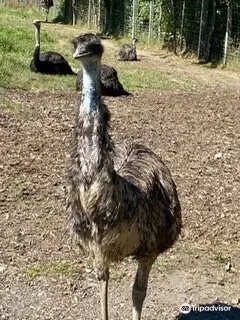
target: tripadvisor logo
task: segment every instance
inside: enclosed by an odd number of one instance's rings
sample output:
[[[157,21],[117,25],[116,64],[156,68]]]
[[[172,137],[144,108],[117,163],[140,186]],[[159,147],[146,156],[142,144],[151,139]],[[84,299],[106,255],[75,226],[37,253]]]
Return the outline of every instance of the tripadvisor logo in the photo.
[[[229,311],[231,310],[231,306],[218,304],[204,305],[191,305],[188,303],[183,303],[180,307],[180,312],[183,314],[187,314],[191,312],[191,311],[206,312],[218,312]]]

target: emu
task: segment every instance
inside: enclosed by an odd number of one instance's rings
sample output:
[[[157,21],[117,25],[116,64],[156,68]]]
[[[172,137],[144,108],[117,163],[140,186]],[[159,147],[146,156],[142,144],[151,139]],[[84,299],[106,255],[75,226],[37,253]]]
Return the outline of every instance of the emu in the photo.
[[[125,96],[131,95],[124,88],[122,84],[120,83],[116,69],[108,65],[102,64],[101,67],[101,94],[104,96],[118,96],[127,95]],[[76,89],[78,90],[82,90],[83,80],[83,73],[82,69],[80,69],[77,76],[76,83]]]
[[[117,55],[117,59],[120,61],[137,61],[136,43],[138,41],[135,37],[132,39],[132,43],[131,45],[127,44],[123,45],[122,47],[118,49],[116,53]]]
[[[40,7],[44,10],[46,14],[46,18],[45,20],[47,23],[48,19],[48,16],[50,8],[54,6],[53,0],[40,0]]]
[[[83,86],[81,102],[78,110],[68,171],[66,194],[66,209],[68,214],[71,234],[81,248],[91,257],[100,286],[101,314],[103,320],[108,320],[108,291],[109,269],[110,263],[120,261],[129,256],[133,256],[138,262],[138,267],[133,287],[132,297],[133,303],[133,320],[140,320],[143,304],[147,290],[149,273],[154,262],[159,254],[171,247],[177,239],[181,229],[181,210],[176,188],[169,170],[158,155],[145,146],[138,144],[126,146],[122,145],[118,147],[114,145],[109,132],[110,111],[101,101],[101,57],[103,53],[103,47],[99,38],[90,32],[76,37],[73,41],[74,50],[73,57],[80,60],[83,70]]]
[[[33,59],[31,60],[30,67],[31,71],[36,72],[47,74],[70,75],[76,75],[73,71],[68,63],[62,55],[56,52],[50,51],[44,53],[40,53],[40,34],[41,22],[38,20],[34,20],[33,23],[35,27],[35,36],[36,44],[33,56]]]

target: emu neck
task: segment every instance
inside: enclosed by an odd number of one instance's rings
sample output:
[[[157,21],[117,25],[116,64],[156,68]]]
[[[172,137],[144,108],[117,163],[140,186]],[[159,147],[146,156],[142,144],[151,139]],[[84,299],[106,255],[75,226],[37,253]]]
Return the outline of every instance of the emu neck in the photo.
[[[89,115],[93,114],[94,113],[98,110],[100,103],[101,93],[100,82],[100,78],[101,70],[100,72],[101,63],[100,59],[90,63],[84,63],[83,66],[83,79],[82,100],[81,107],[84,112],[85,113]]]
[[[106,183],[106,177],[110,177],[109,173],[112,169],[110,152],[111,148],[110,139],[108,133],[108,111],[105,106],[101,103],[100,70],[101,66],[100,60],[89,63],[83,63],[83,84],[81,106],[80,104],[78,123],[78,153],[81,166],[81,171],[85,179],[90,183],[95,180],[102,181],[102,177],[103,175]]]
[[[38,71],[40,60],[40,29],[39,31],[37,27],[35,29],[35,38],[36,44],[33,56],[33,62],[35,66],[35,67]]]
[[[35,35],[36,47],[40,47],[40,28],[39,30],[36,26],[35,33]]]

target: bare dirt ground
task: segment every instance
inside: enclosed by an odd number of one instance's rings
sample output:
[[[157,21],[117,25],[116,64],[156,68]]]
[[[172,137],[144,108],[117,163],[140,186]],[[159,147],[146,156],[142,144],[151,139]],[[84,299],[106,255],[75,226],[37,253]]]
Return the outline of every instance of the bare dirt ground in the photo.
[[[168,62],[159,64],[159,68],[169,68],[170,73],[187,73],[199,81],[199,90],[191,93],[135,93],[132,97],[104,99],[112,112],[112,136],[117,141],[133,139],[147,145],[160,154],[171,170],[177,185],[181,202],[184,226],[182,237],[172,249],[158,259],[153,268],[150,279],[148,293],[144,306],[143,319],[176,319],[182,302],[209,303],[218,300],[236,306],[240,299],[240,236],[239,232],[240,182],[240,135],[239,112],[240,108],[239,77],[235,74],[227,71],[202,69],[189,63],[182,65],[174,58],[162,59],[158,57],[153,61],[157,65],[159,60]],[[30,93],[22,91],[5,91],[1,93],[1,101],[14,103],[18,108],[11,110],[0,110],[1,183],[0,188],[1,227],[0,238],[0,319],[18,320],[53,319],[100,320],[98,288],[89,261],[71,243],[68,235],[67,220],[64,210],[64,188],[65,170],[75,112],[79,97],[77,93]],[[120,264],[113,266],[110,284],[110,319],[131,319],[131,286],[136,267],[135,262],[127,260]],[[195,314],[185,319],[240,319],[239,310],[202,316]],[[153,63],[149,56],[143,56],[146,63]],[[227,80],[221,80],[222,72]],[[219,75],[214,79],[213,74]]]

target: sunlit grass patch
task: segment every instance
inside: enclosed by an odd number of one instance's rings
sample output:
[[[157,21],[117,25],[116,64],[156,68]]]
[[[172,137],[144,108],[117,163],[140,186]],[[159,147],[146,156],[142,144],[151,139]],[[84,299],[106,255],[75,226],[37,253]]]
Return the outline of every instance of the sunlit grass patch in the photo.
[[[126,273],[122,270],[121,270],[116,266],[112,268],[111,269],[110,274],[110,278],[115,281],[119,281],[123,279],[126,275]]]
[[[10,101],[6,101],[7,100],[3,101],[0,101],[0,109],[16,110],[18,110],[21,106],[21,104],[14,102]]]
[[[240,51],[238,54],[234,55],[230,55],[227,61],[227,67],[230,69],[238,71],[240,70],[240,57],[239,55]]]
[[[220,263],[220,264],[224,264],[225,265],[230,262],[231,262],[231,257],[227,255],[224,255],[219,253],[214,256],[214,260]]]
[[[76,275],[80,273],[80,270],[75,266],[66,261],[49,261],[51,262],[42,263],[38,263],[26,266],[24,269],[24,273],[31,279],[41,276],[54,277],[54,278],[64,276],[72,276]]]
[[[167,274],[165,273],[171,273],[174,269],[174,265],[172,261],[166,259],[160,258],[156,260],[153,265],[153,268],[161,273]]]

